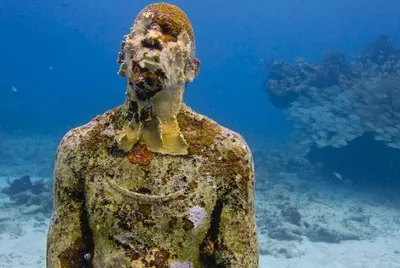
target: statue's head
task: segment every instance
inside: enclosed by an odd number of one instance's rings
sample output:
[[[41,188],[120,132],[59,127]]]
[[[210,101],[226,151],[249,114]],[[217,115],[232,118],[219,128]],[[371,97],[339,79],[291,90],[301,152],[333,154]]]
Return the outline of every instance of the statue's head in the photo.
[[[193,29],[189,20],[183,11],[177,7],[173,5],[165,3],[157,3],[145,7],[137,16],[130,32],[121,43],[121,51],[119,52],[118,63],[120,63],[119,75],[126,78],[128,86],[127,94],[129,98],[141,102],[145,102],[149,100],[159,92],[163,91],[172,90],[176,92],[178,87],[182,92],[187,83],[192,81],[197,75],[200,63],[195,56],[195,45]]]
[[[149,150],[154,152],[174,154],[187,154],[188,146],[182,134],[177,120],[177,116],[182,107],[184,91],[187,83],[191,82],[197,75],[200,63],[195,56],[195,46],[193,29],[185,13],[176,6],[165,3],[157,3],[145,7],[138,15],[129,33],[122,42],[118,60],[120,64],[119,75],[127,79],[127,99],[125,103],[126,118],[130,118],[128,126],[122,129],[117,138],[122,149],[129,150],[138,142],[145,144]]]

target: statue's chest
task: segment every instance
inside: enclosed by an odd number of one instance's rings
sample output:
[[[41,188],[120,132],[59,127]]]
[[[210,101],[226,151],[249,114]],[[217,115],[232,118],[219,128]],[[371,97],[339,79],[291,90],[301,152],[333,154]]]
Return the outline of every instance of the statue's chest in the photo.
[[[87,208],[90,215],[90,223],[93,228],[107,232],[109,236],[119,236],[123,234],[131,234],[138,244],[148,244],[155,239],[154,235],[163,234],[163,239],[168,239],[165,234],[172,233],[178,229],[182,231],[180,239],[184,240],[189,236],[203,233],[208,228],[212,211],[215,205],[217,197],[217,186],[214,179],[200,173],[199,164],[195,161],[164,161],[162,159],[146,167],[134,165],[129,165],[123,162],[113,165],[112,171],[92,176],[87,182]]]

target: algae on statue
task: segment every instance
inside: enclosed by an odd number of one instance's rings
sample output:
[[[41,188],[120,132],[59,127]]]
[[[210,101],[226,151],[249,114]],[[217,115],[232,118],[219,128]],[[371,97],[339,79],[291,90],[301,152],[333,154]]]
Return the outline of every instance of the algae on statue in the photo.
[[[54,177],[55,203],[47,241],[47,268],[99,267],[104,268],[126,267],[187,268],[214,268],[218,267],[249,268],[258,268],[258,248],[254,212],[254,170],[251,152],[241,136],[206,117],[196,113],[184,104],[182,99],[186,85],[197,76],[200,64],[195,55],[194,33],[189,20],[178,7],[163,2],[146,7],[139,13],[129,33],[122,42],[118,60],[120,64],[119,74],[127,80],[126,100],[124,104],[97,117],[87,124],[70,131],[65,135],[58,148]]]

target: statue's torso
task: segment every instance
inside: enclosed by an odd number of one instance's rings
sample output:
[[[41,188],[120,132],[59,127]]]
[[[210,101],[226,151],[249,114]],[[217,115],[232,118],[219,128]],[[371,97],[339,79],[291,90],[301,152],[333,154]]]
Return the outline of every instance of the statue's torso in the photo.
[[[188,111],[180,115],[180,124],[186,140],[189,144],[189,153],[185,155],[173,155],[150,152],[144,144],[138,143],[128,152],[123,152],[115,146],[114,129],[111,123],[116,112],[109,112],[74,132],[86,137],[80,143],[81,156],[78,168],[85,182],[85,206],[90,233],[87,241],[93,241],[93,267],[147,267],[168,268],[173,263],[188,263],[194,267],[200,267],[200,254],[202,246],[206,248],[212,219],[212,214],[218,200],[218,193],[223,188],[222,183],[215,175],[215,155],[210,148],[214,145],[214,140],[221,128],[207,119],[196,119],[194,114]]]
[[[214,259],[223,248],[223,242],[218,241],[220,224],[242,226],[239,221],[230,223],[229,218],[220,218],[222,213],[227,217],[238,207],[243,212],[248,199],[247,193],[248,180],[252,178],[251,159],[248,148],[241,137],[210,120],[184,108],[178,116],[179,125],[183,136],[188,144],[188,155],[174,155],[150,152],[146,145],[139,142],[129,151],[120,150],[116,141],[116,130],[114,122],[119,120],[118,109],[106,113],[84,126],[74,130],[64,139],[63,148],[59,156],[67,159],[80,182],[77,182],[83,190],[84,210],[81,220],[86,250],[93,253],[91,262],[94,268],[104,268],[125,267],[129,268],[150,267],[162,268],[179,267],[188,268],[215,267],[210,263],[210,255]],[[249,203],[249,212],[252,216],[252,203]],[[231,200],[234,192],[235,200]]]
[[[101,174],[88,174],[86,185],[87,207],[89,218],[89,225],[93,233],[93,240],[95,247],[93,263],[94,267],[168,267],[171,262],[189,262],[198,266],[199,258],[199,249],[210,226],[211,214],[217,199],[217,182],[201,171],[202,161],[199,157],[189,157],[153,155],[151,162],[148,166],[133,164],[126,158],[107,160],[112,162],[112,170]]]

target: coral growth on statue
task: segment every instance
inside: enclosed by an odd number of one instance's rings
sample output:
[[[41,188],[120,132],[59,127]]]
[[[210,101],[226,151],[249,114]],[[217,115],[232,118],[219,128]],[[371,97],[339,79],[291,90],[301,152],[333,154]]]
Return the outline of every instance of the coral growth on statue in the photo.
[[[253,268],[258,266],[258,247],[254,211],[254,170],[251,152],[243,138],[238,134],[195,112],[183,103],[183,95],[187,84],[195,78],[199,70],[199,62],[195,56],[193,30],[187,17],[178,7],[163,3],[148,6],[138,14],[129,34],[124,37],[118,59],[120,66],[119,74],[127,80],[126,103],[97,117],[87,124],[72,130],[61,141],[57,154],[54,183],[55,203],[48,236],[47,268],[70,267],[111,267],[212,268],[216,267]]]

